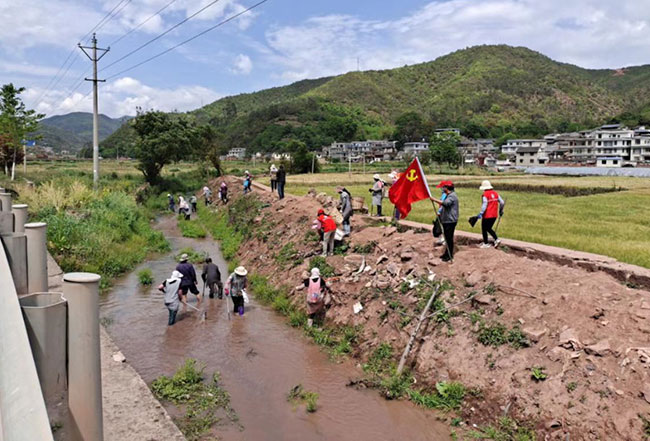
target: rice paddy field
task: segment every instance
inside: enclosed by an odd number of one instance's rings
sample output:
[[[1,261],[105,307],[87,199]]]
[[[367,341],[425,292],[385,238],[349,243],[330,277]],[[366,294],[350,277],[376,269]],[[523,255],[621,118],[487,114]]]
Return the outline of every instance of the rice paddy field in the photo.
[[[447,176],[428,174],[428,180],[433,194],[440,194],[439,190],[432,188],[442,179],[452,179],[456,185],[460,203],[460,216],[458,229],[480,233],[480,223],[473,229],[465,219],[480,212],[481,192],[478,188],[482,179],[490,179],[494,187],[506,200],[505,214],[499,227],[499,233],[502,237],[550,245],[611,256],[621,261],[650,268],[650,179],[622,177],[561,177],[518,175],[476,176]],[[372,175],[339,173],[289,176],[286,188],[287,194],[304,195],[312,188],[336,197],[336,185],[343,185],[355,196],[363,196],[369,205],[371,197],[368,191],[372,183]],[[433,211],[430,201],[421,201],[414,205],[408,219],[419,222],[432,223]],[[389,200],[384,199],[383,214],[392,214],[393,207]],[[390,182],[386,175],[382,175],[383,179]]]

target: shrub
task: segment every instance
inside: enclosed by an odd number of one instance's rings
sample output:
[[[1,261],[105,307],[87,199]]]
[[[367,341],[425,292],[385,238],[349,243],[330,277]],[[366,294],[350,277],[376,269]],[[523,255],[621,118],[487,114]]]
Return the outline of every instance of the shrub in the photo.
[[[178,226],[180,230],[183,237],[192,238],[206,238],[206,232],[204,228],[200,224],[195,221],[190,220],[178,219]]]
[[[322,277],[326,278],[335,275],[335,270],[332,266],[328,264],[325,257],[321,256],[315,256],[310,259],[310,263],[309,268],[318,268]]]
[[[140,270],[137,275],[139,281],[141,285],[151,285],[153,282],[153,274],[151,269],[147,268]]]
[[[412,390],[408,392],[409,397],[414,403],[427,408],[432,408],[444,410],[454,410],[460,408],[466,393],[466,388],[461,382],[440,382],[436,384],[435,392],[428,392],[416,391]]]

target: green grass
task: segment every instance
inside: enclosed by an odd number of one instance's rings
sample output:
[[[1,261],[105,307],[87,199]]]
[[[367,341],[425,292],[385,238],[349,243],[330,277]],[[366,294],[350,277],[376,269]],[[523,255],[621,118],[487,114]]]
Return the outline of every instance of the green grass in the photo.
[[[174,419],[179,428],[189,441],[197,441],[203,439],[213,426],[221,420],[220,413],[224,414],[233,422],[237,421],[237,417],[230,405],[230,395],[219,385],[220,379],[219,373],[214,373],[210,381],[204,381],[204,367],[199,367],[195,359],[187,359],[184,365],[178,369],[172,377],[161,376],[153,381],[151,388],[158,399],[172,403],[184,409],[184,414]]]
[[[180,255],[187,254],[189,262],[195,264],[204,263],[206,258],[208,257],[208,253],[204,251],[197,251],[190,247],[186,247],[177,252],[175,259],[176,261],[180,261]]]
[[[302,384],[297,384],[299,385],[294,386],[287,395],[287,400],[295,406],[300,403],[304,403],[306,412],[310,413],[314,413],[318,408],[317,401],[319,397],[319,394],[315,392],[305,390]]]
[[[190,220],[178,219],[178,226],[180,230],[183,237],[190,238],[205,238],[207,234],[205,230],[201,224],[196,220]]]
[[[490,425],[483,427],[479,430],[474,430],[469,432],[468,436],[472,439],[500,441],[536,441],[537,438],[533,429],[519,423],[512,418],[504,417],[499,419],[495,425]]]
[[[140,270],[137,275],[140,284],[143,285],[147,286],[152,284],[153,282],[153,273],[151,269],[147,268]]]
[[[490,177],[495,188],[506,200],[506,210],[498,231],[502,237],[549,245],[610,256],[622,261],[650,268],[650,179],[603,177],[599,178],[522,176],[518,177]],[[327,184],[328,175],[319,175],[326,184],[310,183],[300,184],[289,182],[285,190],[290,194],[305,195],[310,188],[336,196],[335,185],[344,185],[355,196],[363,196],[369,205],[370,199],[368,189],[372,180],[370,175],[352,175],[352,184],[347,184],[347,175],[338,175],[338,183]],[[522,182],[528,185],[553,187],[562,186],[573,188],[591,187],[596,188],[624,187],[630,190],[611,193],[574,197],[508,190],[499,192],[499,183],[502,179],[503,183]],[[480,232],[480,225],[472,229],[465,219],[479,212],[481,201],[481,191],[476,188],[457,188],[460,204],[460,220],[458,230]],[[408,220],[431,224],[434,215],[430,201],[422,201],[414,204]],[[384,199],[383,211],[388,214],[393,213],[393,207],[388,199]],[[442,176],[429,176],[429,182],[432,187]],[[476,177],[457,177],[460,181],[469,179],[476,181]],[[439,191],[432,188],[432,193],[439,195]],[[355,183],[364,178],[367,183]]]

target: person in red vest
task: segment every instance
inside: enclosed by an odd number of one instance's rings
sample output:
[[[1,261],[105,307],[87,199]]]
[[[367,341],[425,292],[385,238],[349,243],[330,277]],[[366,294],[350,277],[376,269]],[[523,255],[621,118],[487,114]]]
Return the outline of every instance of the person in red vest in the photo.
[[[334,250],[334,243],[336,228],[337,228],[336,223],[332,217],[325,214],[324,209],[319,209],[318,212],[317,218],[320,224],[321,231],[323,232],[323,251],[322,256],[332,255]]]
[[[479,189],[483,191],[481,210],[477,217],[481,220],[483,243],[480,248],[490,248],[491,246],[488,240],[488,234],[492,236],[494,240],[494,247],[498,247],[501,242],[493,228],[498,217],[503,215],[503,213],[505,202],[498,194],[488,180],[484,180],[479,188]]]

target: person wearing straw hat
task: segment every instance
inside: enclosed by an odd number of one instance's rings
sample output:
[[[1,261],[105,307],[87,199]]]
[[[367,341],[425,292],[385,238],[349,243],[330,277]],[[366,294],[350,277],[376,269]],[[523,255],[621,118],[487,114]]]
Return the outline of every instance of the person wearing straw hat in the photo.
[[[179,296],[180,286],[181,280],[183,276],[179,271],[174,270],[169,278],[164,281],[157,289],[164,293],[164,302],[169,312],[168,326],[171,326],[175,324],[179,307],[182,300]]]
[[[494,247],[498,247],[501,242],[493,228],[494,225],[498,217],[502,216],[505,204],[505,202],[493,188],[489,180],[484,180],[479,188],[479,189],[483,191],[482,200],[482,206],[477,218],[481,220],[481,224],[483,243],[480,247],[483,248],[491,248],[488,238],[488,234],[494,238]]]
[[[441,258],[444,261],[452,261],[454,252],[454,233],[457,225],[459,213],[459,201],[452,181],[441,181],[438,187],[441,187],[446,196],[444,200],[438,199],[431,197],[431,200],[440,205],[442,209],[440,216],[440,221],[441,221],[446,244],[445,251]]]
[[[244,292],[247,285],[247,270],[242,266],[238,266],[229,277],[226,283],[224,292],[226,296],[230,296],[233,303],[233,312],[237,313],[242,317],[244,314]]]
[[[373,176],[374,182],[373,187],[368,190],[372,193],[372,205],[376,207],[376,216],[382,216],[382,207],[383,191],[385,183],[381,179],[380,174],[374,174]]]
[[[181,297],[181,302],[186,303],[188,292],[190,292],[197,296],[197,306],[200,306],[201,300],[201,296],[197,287],[197,278],[195,270],[192,264],[188,262],[189,256],[184,252],[179,259],[179,263],[176,267],[176,271],[182,274],[182,278],[179,290],[179,294]]]
[[[322,323],[325,315],[325,308],[327,303],[325,294],[329,289],[324,279],[321,277],[319,268],[313,267],[309,276],[306,271],[304,274],[304,285],[307,289],[307,296],[306,301],[308,317],[307,327],[312,327],[315,319]]]

